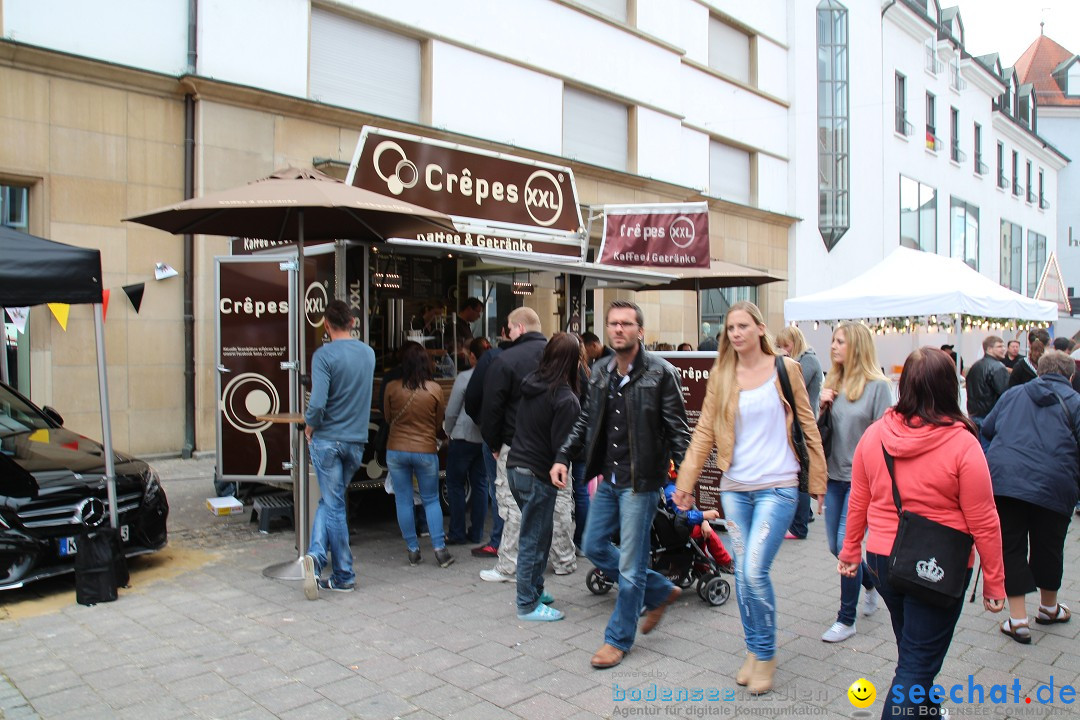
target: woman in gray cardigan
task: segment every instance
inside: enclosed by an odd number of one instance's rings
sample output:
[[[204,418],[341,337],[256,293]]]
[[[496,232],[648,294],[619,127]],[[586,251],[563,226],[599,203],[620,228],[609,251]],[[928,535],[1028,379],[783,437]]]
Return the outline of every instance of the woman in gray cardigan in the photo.
[[[820,363],[813,349],[807,345],[805,337],[797,326],[788,326],[781,329],[776,336],[776,346],[780,352],[796,360],[800,365],[812,409],[816,418],[818,414],[819,397],[823,381],[823,375]],[[806,539],[808,532],[808,525],[811,520],[811,499],[809,493],[800,492],[798,505],[785,539]]]
[[[820,396],[821,411],[831,412],[833,430],[830,450],[826,458],[828,470],[825,517],[830,552],[836,556],[844,544],[853,455],[863,433],[894,404],[891,384],[879,368],[871,333],[863,323],[844,322],[835,330],[831,345],[832,364]],[[841,576],[841,603],[836,622],[821,636],[824,642],[841,642],[856,634],[855,619],[860,583],[865,590],[863,614],[869,615],[876,611],[878,602],[877,594],[863,564],[853,577]]]

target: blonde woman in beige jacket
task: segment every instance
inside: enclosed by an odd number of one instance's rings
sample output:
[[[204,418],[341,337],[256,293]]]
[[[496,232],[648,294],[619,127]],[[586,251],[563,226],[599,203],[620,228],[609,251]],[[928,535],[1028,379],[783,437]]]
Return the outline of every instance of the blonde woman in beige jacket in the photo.
[[[735,681],[756,695],[771,691],[776,665],[776,621],[775,600],[769,570],[794,515],[798,501],[800,465],[793,437],[795,413],[803,430],[810,459],[808,492],[818,500],[818,513],[826,486],[825,458],[799,364],[789,358],[780,358],[791,385],[795,407],[791,407],[784,397],[778,373],[778,359],[760,310],[751,302],[738,302],[728,310],[718,350],[718,359],[710,371],[704,404],[677,479],[676,504],[684,510],[691,508],[698,476],[711,451],[716,447],[718,467],[722,470],[721,499],[730,536],[734,542],[736,593],[748,653]]]

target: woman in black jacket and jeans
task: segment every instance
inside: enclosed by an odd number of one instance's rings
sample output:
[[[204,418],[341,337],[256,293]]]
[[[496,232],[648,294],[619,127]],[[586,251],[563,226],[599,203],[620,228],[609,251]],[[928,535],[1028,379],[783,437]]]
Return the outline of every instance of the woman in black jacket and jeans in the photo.
[[[566,483],[553,484],[548,473],[560,444],[569,433],[580,412],[578,393],[579,342],[575,336],[567,333],[558,333],[547,343],[537,370],[524,378],[521,385],[521,396],[513,442],[507,461],[508,484],[521,514],[516,575],[517,583],[517,615],[520,620],[537,621],[554,621],[563,619],[563,612],[546,605],[554,599],[544,591],[544,577],[552,539],[557,493]]]

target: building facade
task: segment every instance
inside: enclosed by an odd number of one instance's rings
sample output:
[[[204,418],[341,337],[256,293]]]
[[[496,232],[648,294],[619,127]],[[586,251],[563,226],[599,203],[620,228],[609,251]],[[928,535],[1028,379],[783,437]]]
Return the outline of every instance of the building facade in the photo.
[[[105,286],[113,291],[105,331],[116,447],[139,453],[207,450],[215,444],[214,257],[230,253],[227,238],[196,236],[185,253],[185,240],[122,219],[194,195],[240,185],[289,165],[343,171],[354,152],[362,127],[371,125],[571,166],[586,215],[603,204],[703,200],[709,203],[712,256],[787,276],[795,201],[791,114],[793,69],[788,0],[752,3],[692,0],[530,0],[460,4],[426,0],[230,0],[163,0],[153,3],[5,0],[0,6],[0,183],[4,222],[55,240],[102,249]],[[90,310],[73,306],[66,332],[44,309],[33,310],[26,335],[18,335],[19,385],[37,403],[58,406],[70,426],[91,436],[98,434]],[[647,342],[700,340],[694,292],[654,291],[633,294],[648,316]],[[788,283],[780,282],[754,289],[702,292],[700,303],[719,312],[733,297],[755,298],[778,327]],[[147,288],[138,314],[118,289],[143,281]],[[551,296],[539,293],[523,300],[551,318]],[[191,321],[185,325],[183,277],[193,283]],[[181,277],[155,281],[154,266],[163,262],[178,270]],[[631,291],[597,291],[594,306]],[[194,408],[183,400],[188,383],[194,384]],[[600,227],[589,227],[594,250]]]

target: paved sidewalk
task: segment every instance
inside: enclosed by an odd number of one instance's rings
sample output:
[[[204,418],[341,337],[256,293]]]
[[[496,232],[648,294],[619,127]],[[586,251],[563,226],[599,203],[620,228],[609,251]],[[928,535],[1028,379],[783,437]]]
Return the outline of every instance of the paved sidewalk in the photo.
[[[452,548],[457,562],[448,569],[437,568],[427,539],[420,540],[425,562],[412,569],[388,504],[379,519],[358,519],[353,532],[359,591],[350,594],[325,592],[318,602],[306,602],[299,583],[264,579],[262,568],[294,557],[292,533],[285,528],[263,536],[245,515],[215,519],[203,507],[211,488],[212,460],[156,462],[172,506],[169,548],[156,556],[133,561],[133,587],[114,603],[85,608],[75,604],[70,576],[0,595],[0,717],[86,718],[509,718],[569,719],[637,715],[680,717],[755,715],[767,717],[859,717],[847,698],[847,687],[862,676],[876,685],[879,698],[868,711],[877,718],[896,658],[887,610],[858,620],[858,634],[843,644],[828,645],[819,636],[835,619],[839,590],[834,559],[827,553],[822,522],[812,524],[808,541],[786,541],[775,564],[780,648],[775,693],[757,699],[745,698],[732,679],[744,653],[735,599],[711,609],[692,590],[684,594],[654,633],[641,638],[620,667],[600,672],[588,667],[614,603],[614,593],[597,597],[586,589],[587,560],[571,576],[548,576],[547,587],[568,618],[558,623],[528,624],[516,620],[513,585],[481,582],[477,573],[492,563],[470,557],[467,546]],[[1077,715],[1073,705],[1038,703],[1039,684],[1080,686],[1080,622],[1046,627],[1033,624],[1033,645],[1020,646],[996,630],[1002,615],[990,615],[977,603],[966,605],[939,683],[984,685],[1021,683],[1020,704],[978,706],[949,703],[955,718],[970,714],[1018,718]],[[1080,541],[1074,524],[1066,542],[1066,574],[1060,599],[1080,610]],[[715,690],[719,700],[634,700],[636,693],[677,693],[679,688]],[[387,499],[374,494],[365,500],[372,508],[384,505]]]

